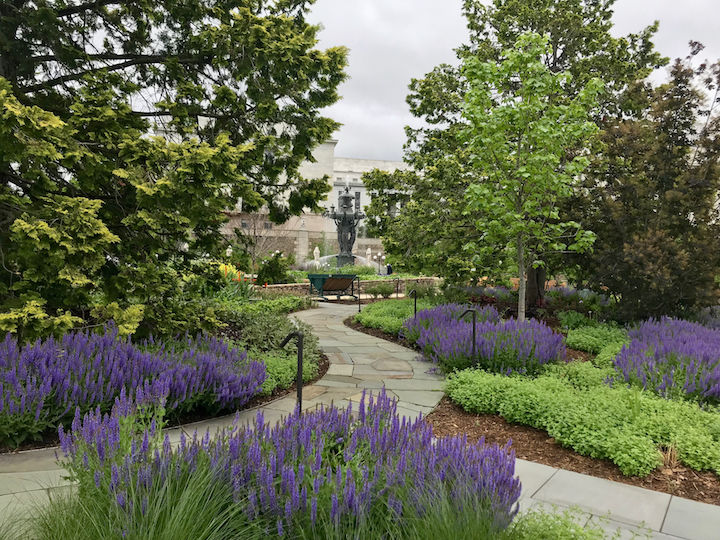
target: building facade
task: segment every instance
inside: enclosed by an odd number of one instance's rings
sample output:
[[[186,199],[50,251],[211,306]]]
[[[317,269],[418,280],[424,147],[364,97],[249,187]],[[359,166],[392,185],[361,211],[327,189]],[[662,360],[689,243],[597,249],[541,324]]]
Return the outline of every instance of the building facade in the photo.
[[[230,220],[224,227],[224,234],[231,236],[236,227],[254,239],[259,256],[263,257],[280,250],[286,254],[295,253],[296,262],[300,264],[312,258],[313,248],[318,247],[323,255],[337,254],[339,250],[334,221],[319,214],[305,213],[300,216],[294,216],[283,225],[274,225],[264,213],[253,214],[243,213],[240,203],[239,207],[227,213]],[[361,179],[362,174],[377,168],[385,171],[406,170],[409,166],[401,161],[390,161],[335,157],[336,140],[331,140],[317,147],[313,153],[315,162],[306,162],[301,165],[299,173],[306,178],[320,178],[326,175],[331,179],[333,189],[321,206],[327,210],[333,205],[337,205],[338,196],[347,187],[360,202],[361,210],[370,203],[370,197]],[[369,247],[373,256],[382,254],[382,244],[379,239],[367,238],[364,233],[364,223],[361,221],[358,227],[358,236],[353,248],[353,253],[364,258]]]

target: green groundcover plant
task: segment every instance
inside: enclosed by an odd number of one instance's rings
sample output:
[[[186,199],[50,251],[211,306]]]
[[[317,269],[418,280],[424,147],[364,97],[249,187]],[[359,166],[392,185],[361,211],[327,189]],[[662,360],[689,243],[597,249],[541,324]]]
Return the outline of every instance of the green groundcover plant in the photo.
[[[392,300],[374,303],[364,307],[363,310],[354,317],[354,321],[359,323],[366,327],[379,329],[391,335],[397,336],[402,328],[406,319],[413,317],[414,311],[414,299],[402,299],[400,300]],[[430,299],[426,298],[422,298],[417,301],[418,310],[427,309],[436,304]]]
[[[720,413],[715,409],[704,410],[694,403],[666,400],[636,388],[608,387],[604,380],[614,371],[598,369],[588,363],[549,366],[545,374],[535,379],[516,376],[512,377],[490,374],[477,370],[467,370],[449,377],[446,388],[448,396],[466,410],[480,414],[499,414],[509,422],[532,426],[544,430],[559,443],[587,456],[610,460],[617,464],[625,475],[645,476],[662,463],[662,451],[674,448],[680,461],[696,471],[710,470],[720,473]]]
[[[598,354],[604,346],[610,343],[624,343],[629,341],[628,334],[624,328],[599,323],[593,326],[584,326],[574,329],[569,330],[565,341],[567,346],[574,349]]]

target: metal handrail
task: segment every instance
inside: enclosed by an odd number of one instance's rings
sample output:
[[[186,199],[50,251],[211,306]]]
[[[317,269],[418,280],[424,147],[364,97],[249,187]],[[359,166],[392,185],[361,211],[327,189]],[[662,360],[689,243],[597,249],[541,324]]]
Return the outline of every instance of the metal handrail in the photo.
[[[353,281],[357,281],[358,285],[357,289],[358,305],[358,313],[360,313],[361,309],[361,297],[360,280],[360,276],[356,276]]]
[[[414,299],[414,317],[416,320],[417,312],[417,289],[413,289],[408,293],[408,297],[413,297]]]
[[[396,281],[396,299],[399,299],[399,290],[400,278],[393,278],[393,281]]]
[[[469,313],[472,313],[473,324],[472,341],[472,364],[475,365],[476,363],[476,330],[477,314],[477,310],[469,308],[459,317],[459,321],[460,320]]]
[[[304,333],[301,331],[294,331],[287,335],[280,345],[280,348],[284,348],[293,337],[297,338],[298,359],[297,362],[297,376],[296,380],[298,409],[301,414],[302,410],[302,397],[303,375],[303,359]]]

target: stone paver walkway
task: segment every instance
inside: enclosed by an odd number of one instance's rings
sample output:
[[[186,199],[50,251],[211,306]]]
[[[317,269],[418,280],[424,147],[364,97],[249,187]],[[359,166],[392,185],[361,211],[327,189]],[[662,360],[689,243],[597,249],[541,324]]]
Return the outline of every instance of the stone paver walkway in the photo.
[[[641,535],[649,531],[656,540],[720,540],[720,507],[695,502],[664,494],[518,459],[515,469],[523,485],[520,511],[538,507],[550,509],[579,508],[578,518],[582,523],[597,522],[610,532],[621,530],[620,540],[630,539],[642,524]],[[410,419],[429,414],[442,397],[442,377],[426,373],[429,365],[415,360],[416,353],[399,345],[352,330],[343,324],[343,319],[358,311],[355,305],[321,304],[318,308],[294,314],[296,318],[312,325],[322,348],[330,360],[330,369],[320,381],[303,389],[303,410],[333,403],[341,408],[359,400],[364,389],[376,391],[384,387],[388,394],[398,399],[398,413]],[[53,448],[0,456],[0,528],[3,516],[14,510],[45,499],[57,489],[70,489],[56,462]],[[293,411],[296,403],[295,396],[288,396],[261,406],[267,421],[275,422]],[[235,415],[170,430],[171,440],[178,441],[181,432],[214,430],[231,424]],[[247,410],[240,414],[241,421],[250,422],[258,410]]]

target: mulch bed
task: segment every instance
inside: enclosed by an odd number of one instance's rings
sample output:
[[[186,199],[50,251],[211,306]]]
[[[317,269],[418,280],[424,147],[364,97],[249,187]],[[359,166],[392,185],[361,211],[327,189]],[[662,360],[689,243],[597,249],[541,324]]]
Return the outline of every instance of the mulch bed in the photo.
[[[496,443],[503,446],[510,440],[517,457],[526,460],[580,473],[669,494],[709,504],[720,505],[720,477],[711,472],[696,472],[681,465],[668,463],[644,478],[624,476],[616,465],[609,461],[582,456],[570,449],[561,446],[544,431],[527,426],[511,424],[498,415],[479,415],[467,412],[445,397],[425,420],[433,426],[434,434],[439,437],[466,434],[469,441],[476,442],[483,436],[486,443]]]
[[[512,446],[518,458],[559,468],[673,495],[701,502],[720,506],[720,477],[712,472],[698,472],[667,460],[665,465],[644,478],[624,476],[616,465],[609,461],[583,456],[568,448],[562,447],[545,431],[522,425],[508,423],[500,415],[479,415],[465,411],[445,396],[432,413],[425,418],[432,426],[436,436],[441,437],[466,434],[469,441],[476,442],[483,436],[486,443],[496,443],[504,446],[508,441],[512,441]],[[407,341],[377,329],[365,328],[350,317],[344,321],[345,325],[355,330],[411,348]],[[596,355],[586,352],[567,349],[567,360],[590,361]]]

